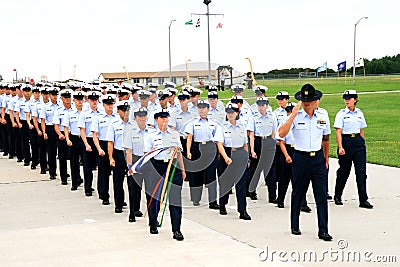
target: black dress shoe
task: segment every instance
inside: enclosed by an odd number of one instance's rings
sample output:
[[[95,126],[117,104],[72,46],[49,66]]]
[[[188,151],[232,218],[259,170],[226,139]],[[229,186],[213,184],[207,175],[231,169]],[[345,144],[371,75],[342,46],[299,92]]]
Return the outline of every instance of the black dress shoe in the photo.
[[[158,230],[156,226],[150,226],[150,234],[158,234]]]
[[[85,191],[85,196],[89,197],[92,196],[92,192],[90,191],[86,192]]]
[[[334,197],[334,203],[337,205],[343,205],[343,203],[341,199],[342,198],[336,197]]]
[[[274,199],[269,199],[269,203],[276,204],[278,203],[276,198]]]
[[[193,206],[199,206],[200,204],[200,202],[193,201]]]
[[[218,202],[213,202],[209,204],[209,209],[219,210],[220,208],[220,206],[216,203]]]
[[[70,176],[70,174],[67,173],[66,176],[68,179]]]
[[[26,162],[22,165],[25,166],[29,166],[31,164],[28,162]]]
[[[93,192],[96,190],[93,188],[89,189]]]
[[[118,207],[115,208],[115,213],[122,213],[123,212],[122,208]]]
[[[134,212],[134,216],[137,217],[143,217],[143,213],[139,210],[139,211]]]
[[[78,188],[83,182],[83,179],[79,178],[81,179],[78,179],[77,184]]]
[[[55,175],[50,175],[50,180],[55,180],[56,179]]]
[[[77,187],[72,186],[71,189],[71,191],[76,191],[77,189]]]
[[[61,184],[64,185],[68,185],[68,182],[66,181],[62,181]]]
[[[325,241],[330,241],[334,238],[327,233],[321,233],[323,234],[318,234],[319,239],[321,239]]]
[[[291,229],[291,234],[296,235],[301,235],[302,234],[300,230],[298,229]]]
[[[179,230],[175,231],[173,233],[173,239],[177,239],[175,240],[180,241],[184,240],[184,236],[182,234]]]
[[[311,213],[311,211],[312,211],[310,207],[306,205],[307,206],[302,206],[300,210],[303,212],[307,213]]]
[[[364,201],[359,204],[359,207],[368,209],[372,209],[373,207],[372,203],[371,205],[367,200]]]
[[[103,200],[102,203],[102,205],[110,205],[110,204],[109,200]]]
[[[251,220],[251,218],[249,214],[248,215],[247,211],[243,211],[245,212],[240,212],[240,214],[239,218],[245,220]]]
[[[327,200],[332,200],[333,198],[332,197],[328,192],[327,194]]]
[[[278,203],[277,206],[279,208],[284,208],[284,204],[282,203]]]
[[[123,202],[123,207],[126,207],[127,205],[127,203],[125,202]]]
[[[19,163],[23,161],[23,159],[17,159],[18,164]]]
[[[9,153],[5,152],[3,154],[4,157],[8,156],[8,154]]]
[[[220,207],[219,211],[220,215],[227,215],[227,211],[225,206],[220,206]]]
[[[129,215],[128,221],[131,222],[136,222],[135,216],[133,216]]]
[[[36,165],[31,165],[31,169],[34,170],[36,169]]]
[[[14,156],[10,155],[9,154],[9,159],[13,159]]]
[[[257,193],[255,192],[250,192],[250,199],[253,200],[258,200],[257,195]]]
[[[46,174],[46,171],[45,170],[41,170],[40,173],[41,174]]]

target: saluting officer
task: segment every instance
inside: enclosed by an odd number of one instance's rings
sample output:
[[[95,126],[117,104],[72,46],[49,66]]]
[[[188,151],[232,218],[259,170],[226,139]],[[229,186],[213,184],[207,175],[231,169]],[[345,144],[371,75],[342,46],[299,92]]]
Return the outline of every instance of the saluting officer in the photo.
[[[73,91],[70,89],[64,89],[59,92],[59,94],[61,97],[62,105],[55,111],[53,121],[55,131],[58,137],[57,141],[58,149],[58,155],[60,172],[61,182],[62,185],[68,185],[67,179],[69,176],[67,169],[67,160],[68,148],[67,143],[65,137],[64,127],[62,125],[63,121],[68,114],[71,110],[71,98]]]
[[[98,101],[101,94],[96,91],[92,91],[87,93],[88,101],[90,106],[88,110],[81,112],[78,121],[78,126],[80,129],[80,134],[85,147],[84,155],[83,159],[84,181],[85,196],[92,196],[92,192],[95,189],[92,189],[93,175],[93,170],[96,166],[98,152],[95,145],[93,141],[93,135],[91,131],[91,124],[95,117],[99,115],[98,105]]]
[[[295,148],[292,167],[293,171],[293,175],[291,207],[291,233],[294,235],[302,235],[299,226],[299,220],[301,204],[305,196],[311,179],[317,208],[318,222],[318,237],[325,241],[331,241],[332,237],[328,232],[328,208],[326,195],[327,189],[327,175],[329,148],[329,140],[330,128],[327,116],[315,109],[316,100],[322,98],[322,93],[314,88],[311,84],[304,84],[300,91],[295,94],[295,98],[300,101],[293,109],[292,114],[278,129],[280,139],[285,136],[292,130]],[[301,105],[303,109],[299,111]]]
[[[185,131],[188,135],[187,142],[187,159],[194,161],[200,160],[196,170],[190,169],[190,175],[189,182],[192,202],[194,206],[200,205],[201,195],[202,197],[203,184],[207,185],[208,191],[209,209],[219,209],[219,206],[217,202],[216,167],[216,146],[214,142],[214,136],[218,126],[216,122],[207,118],[207,115],[209,111],[209,103],[203,100],[199,100],[198,107],[199,116],[192,119],[185,127]]]
[[[343,97],[346,107],[338,112],[335,119],[334,126],[336,130],[336,138],[338,146],[338,150],[339,168],[337,172],[335,191],[334,200],[336,205],[343,205],[342,198],[343,191],[351,170],[352,163],[354,164],[359,200],[359,207],[368,209],[372,209],[374,207],[369,202],[366,187],[366,182],[367,178],[366,171],[366,152],[364,130],[367,126],[363,112],[359,108],[355,107],[358,101],[358,96],[356,90],[346,90],[343,95]]]
[[[111,174],[111,168],[109,159],[108,154],[108,140],[106,139],[107,131],[109,126],[114,120],[118,119],[118,114],[114,113],[113,111],[115,100],[115,96],[111,94],[107,94],[103,96],[102,95],[101,99],[104,108],[104,112],[102,112],[96,116],[93,120],[91,125],[91,129],[93,136],[93,141],[96,148],[98,152],[98,172],[97,187],[98,193],[103,205],[110,205],[109,198],[109,177]]]
[[[32,92],[33,96],[27,104],[24,111],[26,114],[26,119],[28,126],[29,129],[30,143],[32,153],[31,156],[32,161],[31,165],[31,169],[36,169],[36,167],[39,163],[39,137],[38,132],[36,128],[37,125],[38,127],[37,116],[36,117],[36,126],[35,123],[35,119],[32,115],[33,111],[38,104],[40,104],[40,92],[39,87],[33,87]]]
[[[80,158],[83,158],[84,151],[84,147],[82,139],[80,135],[80,129],[78,126],[78,122],[80,114],[82,113],[84,100],[84,91],[75,91],[73,94],[74,107],[72,109],[65,118],[62,123],[63,128],[64,126],[64,131],[67,144],[70,148],[70,158],[71,180],[71,191],[76,191],[79,185],[81,185],[83,181],[81,177],[80,170]]]
[[[246,127],[247,131],[249,131],[250,149],[250,174],[246,184],[248,195],[252,200],[257,200],[257,195],[256,190],[261,173],[263,170],[264,176],[271,166],[273,159],[275,148],[275,141],[274,137],[277,125],[275,116],[270,112],[268,110],[269,102],[266,97],[259,97],[256,102],[258,106],[258,113],[252,116],[250,116]],[[276,200],[276,184],[272,183],[267,183],[268,189],[268,194],[269,202],[272,203]]]
[[[124,134],[124,129],[129,119],[129,100],[123,100],[116,103],[118,115],[116,119],[111,122],[108,128],[106,136],[106,140],[108,141],[108,154],[110,165],[113,171],[113,185],[114,193],[115,213],[122,213],[122,209],[125,205],[124,198],[124,191],[123,187],[124,177],[127,173],[127,166],[124,154],[123,140]]]
[[[177,241],[183,241],[184,237],[181,232],[182,209],[181,196],[182,185],[186,175],[182,157],[180,152],[176,153],[175,157],[179,163],[179,168],[175,168],[174,177],[170,177],[172,185],[168,195],[169,199],[169,209],[170,213],[173,236]],[[168,127],[168,120],[169,114],[166,109],[160,109],[158,112],[154,113],[154,118],[157,124],[156,130],[146,135],[144,141],[144,152],[146,153],[156,149],[168,147],[173,147],[182,148],[180,141],[178,132]],[[149,218],[150,234],[158,234],[157,221],[156,200],[152,198],[150,194],[154,191],[154,187],[158,180],[161,179],[168,166],[170,160],[174,154],[172,149],[160,153],[150,160],[153,169],[145,178],[146,190],[146,197],[149,204]],[[177,164],[175,158],[173,164]]]
[[[143,108],[135,109],[130,111],[134,114],[135,121],[129,121],[124,130],[123,146],[126,150],[126,160],[128,169],[140,159],[144,154],[144,137],[148,134],[151,129],[147,128],[147,109]],[[130,212],[129,217],[129,222],[135,222],[137,217],[142,217],[143,215],[140,210],[141,194],[141,190],[143,182],[144,175],[141,173],[136,173],[131,176],[128,172],[127,181],[128,179],[129,201]]]
[[[41,125],[42,129],[43,137],[47,144],[47,154],[49,170],[50,178],[52,180],[56,179],[56,171],[57,165],[56,161],[57,153],[57,135],[55,131],[54,126],[53,120],[55,111],[60,107],[57,102],[57,99],[59,90],[56,86],[48,89],[50,96],[50,100],[42,109],[39,117],[41,120]]]
[[[240,215],[239,218],[245,220],[251,220],[251,219],[246,210],[246,176],[244,175],[248,162],[248,141],[246,127],[242,122],[238,121],[239,115],[239,107],[233,103],[228,103],[226,109],[226,114],[227,120],[222,123],[221,127],[219,127],[215,136],[219,153],[217,167],[220,192],[220,198],[219,202],[221,215],[227,215],[226,205],[228,204],[229,196],[229,192],[235,183],[237,203],[237,209]]]

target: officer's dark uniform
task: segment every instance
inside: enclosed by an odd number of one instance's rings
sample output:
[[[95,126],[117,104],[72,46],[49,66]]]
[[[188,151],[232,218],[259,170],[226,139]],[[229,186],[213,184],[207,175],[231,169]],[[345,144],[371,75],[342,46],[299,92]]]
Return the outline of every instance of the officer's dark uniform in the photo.
[[[300,235],[299,220],[301,204],[309,186],[311,180],[317,208],[318,222],[318,236],[325,241],[329,241],[333,239],[328,233],[328,208],[326,195],[327,179],[327,170],[326,161],[322,147],[323,136],[327,136],[330,134],[329,119],[326,114],[314,109],[315,101],[322,97],[322,93],[309,84],[307,84],[302,87],[300,92],[296,93],[295,99],[303,101],[303,107],[305,107],[313,113],[310,118],[304,109],[299,111],[297,115],[291,115],[286,122],[281,125],[278,131],[280,138],[284,137],[291,129],[293,134],[295,150],[293,157],[293,175],[291,207],[291,230],[293,235]],[[324,149],[329,149],[325,146]]]
[[[160,209],[156,207],[156,199],[152,199],[151,195],[157,183],[163,176],[168,166],[170,160],[173,155],[173,151],[169,150],[160,153],[150,160],[151,166],[146,167],[145,179],[146,191],[146,196],[147,200],[150,204],[148,212],[149,214],[149,218],[150,234],[158,234],[157,225],[157,216]],[[181,225],[182,213],[181,193],[183,181],[182,177],[182,173],[179,167],[176,158],[173,163],[176,167],[174,174],[174,176],[169,178],[172,184],[169,195],[169,207],[173,236],[173,238],[179,241],[183,240],[184,238],[180,230]],[[158,127],[156,130],[145,136],[144,145],[144,151],[149,152],[153,149],[157,149],[170,146],[175,147],[182,148],[180,141],[178,132],[169,128],[162,132]],[[157,121],[157,117],[168,117],[169,113],[166,109],[162,109],[154,113],[154,117]]]
[[[367,127],[363,112],[354,105],[351,110],[347,107],[339,111],[336,116],[334,126],[341,137],[341,143],[338,139],[338,149],[339,169],[337,170],[337,174],[334,200],[336,205],[343,205],[342,198],[343,191],[351,170],[352,162],[354,164],[360,207],[370,209],[374,208],[368,201],[368,197],[366,187],[366,182],[367,178],[366,171],[366,151],[365,142],[363,134],[363,128]],[[345,90],[343,97],[345,100],[353,98],[357,100],[358,96],[355,90]],[[339,153],[341,148],[344,149],[344,154]]]

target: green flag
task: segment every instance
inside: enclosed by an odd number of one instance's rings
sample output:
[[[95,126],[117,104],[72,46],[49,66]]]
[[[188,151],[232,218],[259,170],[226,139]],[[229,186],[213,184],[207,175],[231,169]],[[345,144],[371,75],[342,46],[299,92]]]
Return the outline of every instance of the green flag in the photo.
[[[185,22],[185,25],[193,25],[193,23],[192,19],[189,21]]]

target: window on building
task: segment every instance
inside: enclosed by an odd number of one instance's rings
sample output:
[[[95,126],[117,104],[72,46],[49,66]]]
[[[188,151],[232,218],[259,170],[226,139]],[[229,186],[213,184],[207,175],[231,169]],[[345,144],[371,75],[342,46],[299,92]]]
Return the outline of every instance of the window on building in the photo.
[[[147,84],[152,82],[152,78],[147,78],[146,83]]]
[[[158,84],[162,85],[164,82],[164,78],[158,78]]]
[[[133,78],[133,83],[140,83],[140,79],[138,78]]]
[[[177,84],[177,78],[176,77],[172,77],[172,82],[176,84]]]

